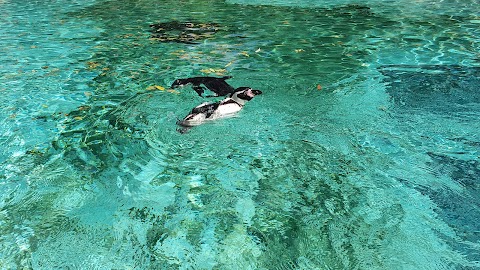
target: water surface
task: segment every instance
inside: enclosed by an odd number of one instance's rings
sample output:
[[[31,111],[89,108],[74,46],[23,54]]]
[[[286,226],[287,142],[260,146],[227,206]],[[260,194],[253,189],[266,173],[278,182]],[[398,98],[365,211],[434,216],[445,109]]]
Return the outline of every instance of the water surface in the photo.
[[[294,1],[152,1],[21,1],[0,1],[0,45],[3,52],[0,56],[1,127],[0,146],[0,269],[461,269],[479,269],[480,172],[479,39],[480,14],[477,1]],[[170,92],[167,88],[176,78],[205,75],[234,77],[228,81],[235,86],[251,86],[265,93],[255,98],[237,116],[200,126],[183,135],[177,132],[175,122],[204,100],[188,87]],[[196,34],[188,43],[178,39],[181,30],[168,30],[164,39],[154,38],[149,24],[178,21],[215,25],[217,31]]]

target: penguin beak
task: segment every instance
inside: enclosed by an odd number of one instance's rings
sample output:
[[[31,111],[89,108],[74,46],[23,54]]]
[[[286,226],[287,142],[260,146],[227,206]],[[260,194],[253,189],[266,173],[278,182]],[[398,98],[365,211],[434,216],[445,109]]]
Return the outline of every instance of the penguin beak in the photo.
[[[258,90],[251,90],[254,95],[258,95],[262,94],[262,91]]]
[[[183,87],[185,86],[185,84],[182,79],[178,79],[174,81],[170,88],[173,89]]]
[[[244,95],[249,97],[250,99],[256,96],[257,95],[261,94],[263,93],[259,90],[255,90],[250,88],[247,88],[249,89],[244,92]]]

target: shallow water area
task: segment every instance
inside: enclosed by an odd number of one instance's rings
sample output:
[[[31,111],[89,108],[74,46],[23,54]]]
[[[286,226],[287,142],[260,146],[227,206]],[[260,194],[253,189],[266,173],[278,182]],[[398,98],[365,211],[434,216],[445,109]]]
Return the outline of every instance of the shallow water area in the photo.
[[[479,269],[480,122],[478,1],[295,1],[150,1],[81,1],[18,2],[0,0],[0,48],[1,127],[0,144],[0,269],[385,269]],[[234,76],[228,82],[236,87],[249,86],[263,91],[234,116],[202,125],[180,134],[175,123],[194,107],[211,99],[199,97],[190,87],[172,90],[168,88],[175,79],[196,76]]]

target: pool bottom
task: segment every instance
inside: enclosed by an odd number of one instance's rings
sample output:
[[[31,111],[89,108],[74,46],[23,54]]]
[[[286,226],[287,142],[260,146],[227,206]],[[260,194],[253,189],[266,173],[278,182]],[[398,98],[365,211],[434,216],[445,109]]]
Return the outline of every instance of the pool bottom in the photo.
[[[5,117],[0,183],[0,268],[13,269],[98,268],[187,269],[478,269],[478,235],[475,222],[478,163],[478,110],[475,104],[475,78],[475,69],[450,63],[476,64],[476,16],[465,12],[451,16],[432,12],[396,13],[386,5],[348,5],[332,8],[283,8],[231,5],[215,2],[188,1],[177,11],[159,8],[156,1],[123,1],[122,5],[100,2],[87,9],[49,17],[39,12],[24,15],[21,25],[12,20],[13,33],[4,43],[9,50],[2,62],[7,64],[4,104],[14,104],[1,112]],[[257,86],[264,94],[244,108],[238,116],[198,127],[183,135],[176,132],[175,122],[202,101],[189,87],[178,92],[144,90],[171,84],[175,78],[218,73],[235,76],[231,84]],[[164,43],[150,38],[148,23],[192,20],[202,22],[218,22],[223,30],[197,44]],[[443,93],[458,82],[460,93]],[[33,26],[36,34],[24,35],[28,25]],[[376,68],[375,63],[394,64],[398,66]],[[47,5],[56,11],[68,5]],[[22,46],[10,45],[19,39]],[[422,62],[433,66],[417,67]]]
[[[69,127],[56,140],[55,147],[43,153],[32,152],[10,161],[28,177],[3,187],[5,192],[2,230],[3,242],[20,248],[8,250],[2,259],[4,267],[61,268],[87,268],[216,269],[336,269],[340,268],[397,269],[449,268],[459,266],[474,267],[451,244],[459,241],[457,232],[448,226],[449,220],[438,219],[438,207],[426,192],[438,185],[455,190],[456,186],[447,179],[438,179],[422,169],[430,159],[428,154],[411,154],[410,142],[396,135],[397,125],[379,105],[388,102],[388,96],[379,94],[383,88],[381,82],[369,80],[357,85],[361,91],[322,95],[318,97],[326,106],[301,117],[289,113],[270,115],[263,106],[264,97],[251,104],[237,117],[198,127],[183,135],[175,131],[176,102],[165,102],[168,92],[150,92],[137,95],[114,109],[98,112],[93,103],[85,118],[65,122]],[[361,113],[342,110],[358,103],[365,109]],[[296,100],[301,104],[306,98],[313,102],[312,97],[299,95]],[[303,128],[289,129],[290,122]],[[358,120],[355,125],[350,125],[353,118]],[[162,111],[155,110],[161,102]],[[323,121],[315,122],[320,114]],[[423,184],[423,191],[415,187]]]

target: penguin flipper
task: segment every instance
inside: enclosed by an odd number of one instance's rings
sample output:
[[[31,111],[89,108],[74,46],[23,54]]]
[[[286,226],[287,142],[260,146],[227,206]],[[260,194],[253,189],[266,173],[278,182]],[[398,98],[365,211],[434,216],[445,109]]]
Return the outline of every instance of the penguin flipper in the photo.
[[[201,86],[198,84],[194,85],[192,87],[197,94],[201,97],[202,97],[202,95],[204,92],[205,88]]]

